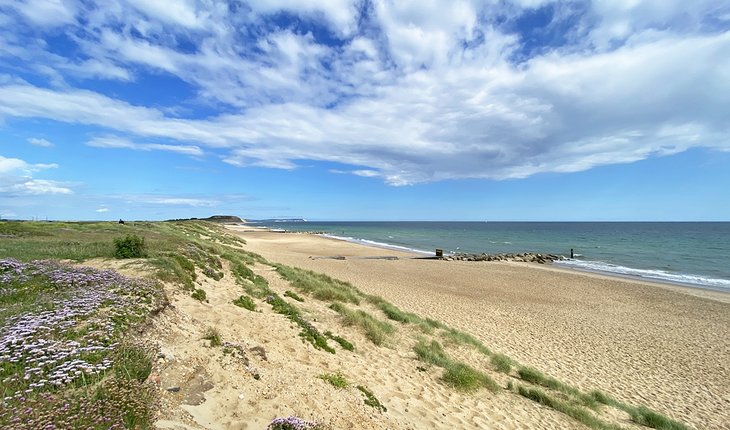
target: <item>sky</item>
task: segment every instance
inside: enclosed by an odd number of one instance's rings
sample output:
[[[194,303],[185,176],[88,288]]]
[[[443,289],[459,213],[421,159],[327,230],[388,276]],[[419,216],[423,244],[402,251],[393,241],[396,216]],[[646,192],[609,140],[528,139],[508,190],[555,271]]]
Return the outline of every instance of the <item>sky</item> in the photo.
[[[310,1],[276,0],[224,1],[200,0],[0,0],[0,218],[67,220],[164,219],[229,214],[254,219],[285,217],[321,220],[730,221],[730,0],[605,0],[583,1],[517,0],[324,0]]]

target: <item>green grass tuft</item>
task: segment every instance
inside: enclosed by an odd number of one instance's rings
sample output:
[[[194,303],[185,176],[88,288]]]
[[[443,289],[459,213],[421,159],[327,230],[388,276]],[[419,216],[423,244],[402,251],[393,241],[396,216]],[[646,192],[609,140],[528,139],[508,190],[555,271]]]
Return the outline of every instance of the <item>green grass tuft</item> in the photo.
[[[337,372],[338,373],[323,374],[318,377],[326,381],[335,387],[339,389],[343,389],[349,387],[349,383],[346,379],[341,373]]]
[[[312,296],[317,299],[325,301],[332,301],[359,304],[361,296],[358,290],[349,283],[332,278],[326,275],[310,271],[283,265],[275,265],[277,272],[295,288]]]
[[[442,336],[446,339],[457,344],[466,345],[470,345],[476,348],[477,350],[486,355],[490,355],[491,352],[482,342],[472,335],[468,333],[451,328],[445,328],[443,332],[442,331]]]
[[[331,331],[327,331],[323,334],[327,337],[333,340],[339,344],[342,348],[348,351],[354,351],[354,345],[345,339],[340,336],[336,335],[334,335]]]
[[[201,289],[196,289],[192,292],[191,297],[199,301],[204,302],[202,301],[207,301],[207,295],[205,291]]]
[[[620,427],[607,423],[601,420],[594,415],[586,408],[578,405],[574,405],[551,396],[538,388],[527,388],[520,385],[518,388],[518,394],[550,408],[565,414],[593,429],[602,430],[620,430]]]
[[[233,303],[235,305],[246,309],[250,311],[255,311],[256,309],[256,305],[253,301],[249,296],[241,295],[238,299],[234,300]]]
[[[506,356],[502,354],[495,354],[491,356],[490,360],[495,370],[501,373],[509,373],[511,369],[512,363],[511,359]]]
[[[649,409],[643,406],[638,406],[640,407],[633,408],[630,413],[631,419],[635,423],[660,430],[688,430],[688,427],[663,415]]]
[[[499,386],[486,374],[471,367],[464,363],[453,360],[447,355],[442,347],[438,342],[434,340],[428,343],[421,338],[414,347],[414,351],[420,360],[443,368],[445,371],[442,378],[446,383],[458,389],[470,391],[480,388],[486,388],[494,392],[499,391]]]
[[[386,341],[389,336],[395,332],[395,328],[389,323],[379,320],[367,313],[361,310],[353,310],[340,303],[331,303],[330,308],[336,311],[343,317],[343,323],[346,325],[353,325],[362,329],[368,339],[376,345],[380,346]]]
[[[153,365],[153,351],[141,346],[126,343],[121,345],[114,353],[114,368],[116,377],[129,380],[136,380],[143,383],[151,373]]]
[[[304,302],[304,299],[300,296],[294,292],[289,290],[286,290],[284,294],[285,297],[289,297],[299,302]]]
[[[381,412],[387,412],[387,408],[375,397],[374,393],[365,387],[361,385],[357,385],[357,389],[363,394],[364,398],[364,403],[369,406],[373,407]]]
[[[204,334],[202,339],[209,340],[211,347],[217,347],[222,345],[222,342],[220,332],[214,327],[209,327]]]

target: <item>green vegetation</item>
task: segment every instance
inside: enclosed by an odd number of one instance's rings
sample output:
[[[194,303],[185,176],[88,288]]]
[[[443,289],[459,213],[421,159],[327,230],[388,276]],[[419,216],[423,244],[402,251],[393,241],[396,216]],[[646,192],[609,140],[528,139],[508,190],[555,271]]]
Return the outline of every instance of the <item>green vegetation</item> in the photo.
[[[464,363],[453,360],[446,353],[443,348],[438,342],[434,340],[428,343],[421,338],[414,347],[414,351],[420,360],[445,369],[442,379],[448,384],[458,389],[466,391],[471,391],[481,388],[486,388],[493,392],[499,391],[499,386],[486,374],[471,367]]]
[[[412,313],[404,312],[394,305],[386,301],[381,297],[369,295],[367,299],[368,302],[374,305],[384,313],[386,317],[392,320],[403,323],[419,323],[423,321],[420,317]]]
[[[294,292],[289,290],[286,290],[284,294],[285,297],[289,297],[299,302],[304,302],[304,299],[300,296]]]
[[[500,354],[493,354],[490,359],[492,365],[494,366],[495,370],[501,373],[509,373],[511,369],[512,362],[507,356]]]
[[[246,309],[250,311],[254,311],[256,310],[256,306],[252,299],[248,296],[242,295],[237,299],[233,301],[234,306],[235,305]]]
[[[309,322],[302,317],[299,311],[294,305],[290,304],[274,293],[272,292],[267,298],[267,302],[271,305],[274,312],[285,315],[293,322],[297,324],[302,329],[299,335],[303,340],[312,344],[315,348],[324,350],[333,354],[336,352],[327,342],[327,338],[323,335]]]
[[[597,407],[597,402],[593,396],[584,394],[575,388],[567,385],[551,377],[546,376],[541,372],[533,368],[525,367],[520,367],[517,371],[519,377],[524,381],[562,392],[568,395],[573,396],[581,403],[592,408]]]
[[[204,302],[202,301],[207,301],[207,295],[205,291],[201,289],[193,289],[195,290],[191,293],[191,297],[199,301]]]
[[[631,416],[631,420],[638,424],[661,430],[688,430],[688,427],[683,424],[673,420],[667,417],[642,406],[635,408],[631,408],[630,414]]]
[[[327,338],[331,339],[338,343],[342,348],[348,351],[354,351],[354,345],[345,339],[337,335],[334,335],[331,331],[326,331],[324,334]]]
[[[527,388],[520,385],[518,388],[518,394],[569,416],[593,429],[602,430],[620,430],[620,427],[606,423],[595,416],[590,410],[580,406],[571,404],[567,402],[551,396],[539,389],[535,388]]]
[[[441,334],[445,339],[454,343],[459,344],[466,345],[470,345],[476,348],[480,352],[486,355],[490,355],[491,351],[480,341],[475,337],[468,333],[451,328],[444,328]]]
[[[350,284],[346,282],[334,279],[326,275],[310,271],[278,264],[275,265],[277,272],[295,288],[319,300],[343,302],[348,303],[359,304],[361,296],[358,290]]]
[[[330,304],[330,308],[339,313],[343,318],[344,325],[353,325],[362,329],[368,339],[378,346],[382,345],[388,337],[390,335],[395,332],[395,328],[387,322],[381,321],[375,318],[369,314],[361,310],[352,310],[338,302]]]
[[[210,347],[217,347],[222,345],[221,335],[217,328],[213,327],[209,327],[204,334],[202,338],[210,341]]]
[[[381,412],[387,412],[387,408],[378,400],[372,392],[364,386],[358,385],[355,387],[363,394],[364,398],[364,403],[369,406],[373,407]]]
[[[320,375],[319,378],[325,380],[333,386],[339,389],[343,389],[349,387],[349,383],[346,379],[341,373],[337,372],[338,373],[324,374]]]
[[[131,234],[121,238],[115,238],[114,241],[115,250],[114,254],[116,258],[120,259],[133,258],[140,258],[145,257],[145,246],[144,239],[136,235]]]
[[[123,343],[115,352],[113,356],[115,364],[115,373],[118,378],[129,380],[136,380],[143,383],[149,376],[152,370],[153,364],[153,351],[142,346],[127,343]]]

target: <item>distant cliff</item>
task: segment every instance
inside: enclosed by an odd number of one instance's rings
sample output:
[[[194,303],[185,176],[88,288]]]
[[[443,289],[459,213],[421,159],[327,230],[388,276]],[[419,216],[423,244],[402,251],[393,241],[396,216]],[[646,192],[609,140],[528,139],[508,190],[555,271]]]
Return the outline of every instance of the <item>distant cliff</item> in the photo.
[[[237,216],[225,215],[215,215],[207,218],[197,218],[177,219],[167,220],[170,221],[184,221],[195,220],[215,222],[220,223],[233,224],[237,224],[246,222],[246,221]]]

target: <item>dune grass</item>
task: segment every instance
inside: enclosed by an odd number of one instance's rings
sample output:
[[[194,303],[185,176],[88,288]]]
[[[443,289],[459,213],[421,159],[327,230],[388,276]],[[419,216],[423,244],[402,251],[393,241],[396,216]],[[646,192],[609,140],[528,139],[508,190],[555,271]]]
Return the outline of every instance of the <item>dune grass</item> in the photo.
[[[597,408],[599,402],[591,395],[582,393],[581,391],[544,374],[536,369],[522,366],[517,371],[518,376],[523,380],[530,383],[561,392],[573,397],[579,402],[584,405],[594,409]]]
[[[480,353],[487,355],[491,355],[491,351],[479,340],[471,334],[458,330],[451,328],[444,328],[441,334],[443,338],[454,343],[464,345],[470,345],[476,348]]]
[[[493,354],[490,358],[491,363],[496,371],[502,373],[506,373],[506,374],[510,372],[512,367],[512,360],[508,357],[502,354]]]
[[[640,405],[639,407],[631,408],[630,412],[631,420],[636,423],[642,425],[660,430],[689,430],[689,428],[683,424]]]
[[[444,382],[453,387],[465,391],[473,391],[480,388],[486,388],[494,393],[501,389],[496,382],[483,372],[479,371],[464,363],[454,360],[448,356],[439,342],[433,340],[429,343],[421,338],[414,347],[414,351],[420,360],[445,369],[442,378]]]
[[[336,302],[330,305],[330,308],[334,310],[342,316],[342,320],[345,325],[356,326],[360,328],[368,339],[376,345],[381,346],[391,334],[395,333],[395,329],[391,324],[377,319],[371,315],[361,310],[353,310],[340,303]]]
[[[517,390],[520,395],[555,410],[565,414],[593,429],[600,430],[621,430],[621,427],[607,423],[597,417],[588,409],[582,406],[572,404],[552,396],[537,388],[528,388],[520,385]]]
[[[290,290],[286,290],[284,294],[285,297],[288,297],[293,299],[299,302],[304,302],[304,299],[300,296],[294,292]]]
[[[365,399],[364,400],[365,405],[372,407],[382,412],[387,412],[387,408],[377,399],[373,392],[369,390],[369,389],[362,385],[357,385],[356,387],[363,395]]]
[[[233,304],[239,307],[241,307],[250,311],[255,311],[256,309],[256,305],[250,297],[245,295],[241,295],[240,297],[233,301]]]
[[[323,333],[327,338],[331,339],[336,342],[344,349],[348,351],[354,351],[354,345],[342,337],[334,334],[330,331],[327,331]]]
[[[324,380],[336,388],[343,389],[349,387],[349,383],[344,376],[339,372],[335,373],[329,373],[320,375],[319,378]]]
[[[359,304],[361,299],[361,293],[349,283],[334,279],[326,275],[311,271],[278,264],[275,267],[280,276],[289,282],[295,288],[319,300],[328,301],[334,301],[346,303]]]

